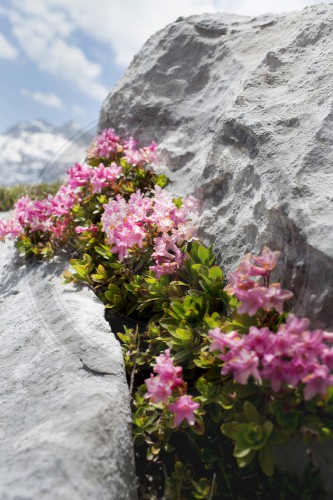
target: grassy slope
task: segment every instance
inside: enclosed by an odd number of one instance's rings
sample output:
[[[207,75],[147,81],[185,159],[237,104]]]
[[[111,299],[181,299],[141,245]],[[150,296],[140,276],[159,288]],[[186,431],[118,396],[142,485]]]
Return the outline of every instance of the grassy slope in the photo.
[[[7,211],[12,209],[15,203],[20,197],[24,195],[28,195],[33,198],[42,198],[49,194],[55,194],[59,187],[60,183],[54,183],[50,184],[44,183],[45,184],[34,185],[36,186],[26,185],[20,185],[4,187],[5,186],[0,186],[0,211]]]

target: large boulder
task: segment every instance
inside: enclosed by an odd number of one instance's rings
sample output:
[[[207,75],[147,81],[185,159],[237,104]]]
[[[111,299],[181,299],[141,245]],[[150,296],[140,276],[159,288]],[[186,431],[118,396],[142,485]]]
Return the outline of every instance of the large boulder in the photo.
[[[68,259],[59,257],[48,263],[41,264],[23,263],[10,243],[0,244],[0,294],[1,298],[0,353],[1,378],[0,387],[0,438],[1,442],[0,465],[0,499],[5,500],[23,499],[30,500],[135,500],[136,491],[128,388],[125,377],[121,349],[104,318],[104,308],[90,289],[62,284],[61,274]]]
[[[201,234],[207,242],[212,242],[227,270],[233,268],[246,251],[259,251],[264,243],[283,252],[278,275],[285,286],[294,292],[293,309],[298,315],[307,314],[316,326],[333,328],[332,302],[333,298],[333,93],[333,5],[320,4],[297,12],[278,15],[265,15],[255,18],[224,14],[207,14],[178,20],[150,38],[135,58],[124,76],[106,99],[101,112],[99,128],[114,126],[117,130],[134,135],[144,142],[154,139],[158,142],[176,193],[196,193],[202,203]]]

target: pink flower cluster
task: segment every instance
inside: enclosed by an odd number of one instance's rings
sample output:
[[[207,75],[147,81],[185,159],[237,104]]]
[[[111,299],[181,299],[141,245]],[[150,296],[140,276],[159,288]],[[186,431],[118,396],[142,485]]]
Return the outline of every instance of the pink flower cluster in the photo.
[[[260,309],[269,310],[275,308],[279,313],[283,313],[283,303],[293,296],[292,292],[281,289],[280,284],[276,283],[270,284],[270,277],[271,271],[275,268],[280,252],[270,250],[269,247],[265,246],[260,256],[256,256],[251,253],[246,254],[243,258],[239,266],[235,271],[228,274],[229,285],[225,288],[230,294],[234,294],[241,303],[237,313],[242,314],[248,313],[251,317]]]
[[[133,138],[123,144],[113,129],[109,128],[97,136],[95,144],[88,153],[89,158],[102,158],[108,165],[101,163],[96,167],[77,163],[67,171],[67,181],[60,188],[58,192],[54,197],[50,196],[43,200],[33,200],[26,196],[17,201],[13,220],[0,221],[0,240],[8,236],[14,239],[22,235],[24,231],[31,232],[40,231],[44,232],[48,231],[52,233],[54,237],[60,237],[66,229],[69,222],[68,218],[73,205],[81,200],[83,194],[82,189],[87,188],[94,194],[99,193],[122,175],[122,167],[111,158],[119,159],[116,155],[121,154],[133,166],[150,163],[157,160],[156,144],[153,142],[150,146],[137,149],[136,143]],[[130,223],[135,219],[132,236],[130,236],[131,230],[129,223],[124,224],[122,239],[127,240],[127,248],[131,247],[136,244],[140,246],[146,234],[145,230],[140,230],[140,210],[135,216],[134,212],[129,219]],[[120,258],[124,258],[127,254],[126,246],[120,244]],[[174,267],[181,264],[177,248]],[[87,229],[80,227],[75,231],[79,234]],[[174,242],[168,245],[174,249]]]
[[[103,206],[105,211],[102,217],[103,229],[107,236],[107,240],[111,246],[111,251],[118,254],[119,259],[122,260],[128,256],[129,252],[136,247],[143,248],[145,244],[153,244],[153,257],[156,265],[150,267],[158,276],[175,272],[183,265],[184,255],[179,247],[185,241],[190,241],[195,233],[195,228],[190,218],[196,205],[192,198],[185,199],[181,207],[178,209],[169,193],[156,186],[151,196],[143,194],[139,191],[133,193],[128,201],[118,195],[115,200],[111,200]]]
[[[50,231],[56,237],[60,237],[63,232],[67,228],[68,222],[66,218],[69,214],[72,207],[78,200],[78,195],[73,193],[69,185],[62,185],[59,189],[55,196],[50,196],[42,200],[33,200],[26,196],[21,197],[17,202],[15,206],[14,215],[13,219],[2,223],[0,226],[0,239],[4,239],[7,236],[15,238],[23,234],[24,230],[31,232],[39,231],[44,232]]]
[[[333,386],[333,333],[326,332],[321,330],[309,331],[309,320],[305,318],[299,319],[290,314],[285,323],[280,325],[276,333],[266,327],[260,328],[250,327],[248,335],[240,335],[236,330],[225,334],[218,327],[209,331],[209,336],[213,341],[210,346],[210,351],[221,351],[219,357],[224,363],[221,371],[222,375],[232,374],[235,380],[245,385],[250,377],[259,382],[263,380],[269,381],[274,392],[278,392],[284,384],[295,389],[300,384],[304,384],[304,396],[307,401],[318,394],[325,395],[329,386]]]
[[[98,158],[102,158],[109,159],[113,153],[120,153],[124,150],[120,143],[120,139],[115,133],[114,129],[109,128],[105,129],[97,136],[95,148],[90,152],[91,155]]]
[[[153,141],[150,146],[137,149],[137,143],[132,136],[129,140],[124,143],[124,157],[129,164],[136,166],[141,163],[143,164],[156,163],[158,160],[158,155],[156,150],[158,145]]]
[[[100,193],[103,187],[107,187],[112,182],[119,178],[122,173],[122,167],[113,162],[109,166],[105,166],[102,162],[98,167],[93,168],[88,165],[82,165],[77,163],[67,171],[68,179],[68,184],[70,188],[74,190],[81,187],[90,185],[93,193]]]
[[[182,371],[182,367],[175,367],[173,364],[173,360],[170,356],[170,349],[167,349],[156,358],[156,363],[153,370],[157,375],[155,376],[151,373],[150,378],[145,380],[147,388],[147,395],[153,403],[157,403],[161,402],[165,404],[168,397],[171,396],[173,390],[178,386],[183,385],[183,380],[181,377]]]
[[[145,380],[147,391],[146,397],[149,397],[151,402],[156,404],[161,403],[166,404],[168,399],[172,394],[173,390],[184,384],[184,382],[181,376],[182,368],[174,366],[172,358],[170,356],[170,349],[166,349],[161,355],[156,358],[156,363],[153,370],[157,375],[155,376],[151,374],[150,378]],[[200,404],[192,400],[192,397],[184,394],[168,405],[168,409],[175,414],[174,422],[177,427],[185,420],[192,426],[195,422],[194,411],[198,409]]]
[[[97,137],[94,147],[88,152],[88,156],[91,157],[102,158],[106,160],[115,159],[115,155],[122,153],[125,160],[133,166],[148,164],[157,162],[158,158],[157,150],[157,146],[155,142],[152,142],[150,146],[137,149],[137,143],[133,137],[122,143],[119,137],[115,133],[114,129],[109,128],[102,131]]]
[[[16,204],[14,218],[8,221],[0,221],[0,240],[8,236],[14,239],[22,235],[24,231],[31,233],[38,231],[51,232],[54,237],[60,237],[66,229],[69,223],[70,212],[74,204],[80,202],[84,193],[84,188],[88,188],[91,194],[100,193],[104,187],[108,187],[122,175],[122,167],[115,162],[111,160],[113,155],[121,154],[124,158],[124,150],[127,155],[125,159],[134,166],[149,163],[157,159],[156,145],[154,141],[149,147],[144,147],[138,150],[133,137],[123,145],[113,129],[109,128],[97,136],[95,145],[88,153],[89,158],[102,158],[108,165],[101,163],[96,167],[77,163],[67,171],[67,181],[61,186],[56,195],[42,200],[34,200],[25,195]],[[124,226],[116,239],[115,252],[119,246],[120,259],[124,258],[127,254],[128,249],[134,245],[141,246],[147,234],[145,230],[140,228],[140,214],[146,214],[152,203],[147,200],[139,202],[140,194],[133,197],[131,204],[133,209],[127,223],[123,220]],[[177,255],[173,255],[174,267],[180,266],[181,260],[178,249],[174,247],[175,241],[168,246],[175,249]],[[80,226],[75,230],[79,234],[88,230],[84,226]],[[148,210],[142,209],[143,204]],[[138,203],[135,208],[135,199]],[[113,156],[118,161],[119,157]],[[93,232],[97,228],[92,228]],[[135,214],[134,209],[138,210]]]
[[[84,164],[84,165],[77,163],[67,171],[68,185],[73,189],[81,187],[87,184],[90,179],[91,175],[92,168],[88,165]]]

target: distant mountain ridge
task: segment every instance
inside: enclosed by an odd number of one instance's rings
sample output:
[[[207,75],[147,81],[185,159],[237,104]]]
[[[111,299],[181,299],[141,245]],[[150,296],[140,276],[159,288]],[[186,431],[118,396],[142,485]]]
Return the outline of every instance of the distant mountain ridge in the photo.
[[[28,121],[23,121],[11,127],[4,133],[0,135],[0,185],[31,184],[42,182],[52,182],[62,179],[67,169],[74,163],[84,159],[85,151],[95,134],[95,130],[84,130],[77,122],[71,121],[59,127],[52,125],[42,119]]]

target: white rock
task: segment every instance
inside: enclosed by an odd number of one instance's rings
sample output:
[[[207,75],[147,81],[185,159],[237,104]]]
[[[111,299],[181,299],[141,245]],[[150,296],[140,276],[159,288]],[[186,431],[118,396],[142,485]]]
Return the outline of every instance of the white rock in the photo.
[[[129,69],[105,101],[101,112],[100,129],[109,126],[138,137],[143,143],[155,139],[159,144],[174,184],[172,188],[177,193],[196,193],[202,201],[201,233],[205,240],[213,243],[225,268],[231,270],[246,251],[259,251],[264,244],[282,251],[282,260],[277,275],[294,293],[293,310],[299,315],[308,314],[316,326],[333,328],[333,133],[333,5],[320,4],[297,12],[278,15],[266,15],[254,18],[223,14],[195,16],[178,20],[153,36],[134,59]]]
[[[0,465],[0,496],[1,500],[27,499],[31,500],[136,499],[136,493],[128,387],[125,378],[121,349],[104,318],[104,307],[89,289],[62,284],[61,275],[66,266],[66,258],[42,264],[24,264],[10,244],[0,244],[0,287],[1,291],[0,358],[1,373],[0,390],[0,438],[1,442]]]

